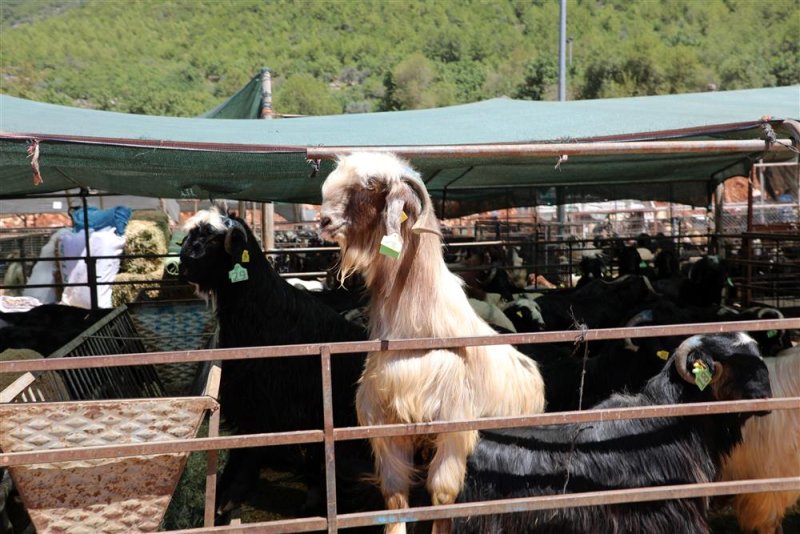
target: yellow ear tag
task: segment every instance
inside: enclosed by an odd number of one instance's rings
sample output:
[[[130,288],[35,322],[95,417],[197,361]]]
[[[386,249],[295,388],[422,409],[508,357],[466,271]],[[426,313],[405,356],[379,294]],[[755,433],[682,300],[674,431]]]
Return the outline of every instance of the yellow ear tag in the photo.
[[[382,238],[379,253],[394,259],[398,258],[402,249],[402,241],[399,235],[395,233],[386,235]]]
[[[403,211],[401,211],[400,220],[401,224],[405,222],[408,218],[407,214]]]
[[[704,362],[698,360],[694,362],[693,367],[692,373],[694,374],[696,384],[702,392],[711,382],[712,378],[711,372]]]
[[[242,253],[241,260],[242,263],[247,263],[250,261],[250,257],[249,252],[248,250],[244,250]]]
[[[659,350],[661,351],[657,351],[656,355],[661,359],[663,360],[667,360],[668,359],[670,354],[669,351],[663,350]]]
[[[520,311],[517,311],[516,314],[518,316],[521,318],[523,317],[523,313],[520,309]]]

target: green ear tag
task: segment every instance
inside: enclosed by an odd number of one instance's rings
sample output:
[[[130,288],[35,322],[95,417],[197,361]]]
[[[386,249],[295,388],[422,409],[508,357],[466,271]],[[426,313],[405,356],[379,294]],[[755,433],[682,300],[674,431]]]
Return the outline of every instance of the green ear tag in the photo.
[[[386,256],[394,259],[398,258],[402,249],[402,242],[398,234],[392,234],[390,235],[386,235],[382,238],[380,246],[380,253]]]
[[[734,287],[734,284],[731,278],[732,277],[727,277],[726,280],[727,285],[730,287]]]
[[[659,358],[663,360],[667,360],[668,359],[670,354],[669,351],[663,350],[659,350],[656,354]]]
[[[708,367],[701,361],[696,361],[693,366],[694,367],[692,371],[695,377],[695,381],[698,388],[702,391],[709,385],[712,379],[712,375]]]
[[[647,262],[643,261],[641,261],[639,265],[640,268],[647,268],[648,265]]]
[[[776,330],[768,330],[766,334],[767,338],[771,338],[770,339],[775,337],[778,335],[778,331]]]
[[[244,268],[238,263],[229,271],[228,275],[231,283],[235,283],[248,280],[249,278],[248,271]]]

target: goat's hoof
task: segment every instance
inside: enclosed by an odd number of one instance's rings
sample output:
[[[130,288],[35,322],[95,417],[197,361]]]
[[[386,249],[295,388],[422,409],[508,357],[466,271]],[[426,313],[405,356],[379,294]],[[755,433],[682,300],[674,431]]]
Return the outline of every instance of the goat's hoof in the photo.
[[[235,503],[229,500],[226,504],[218,508],[216,513],[214,522],[215,526],[223,526],[231,524],[231,522],[241,517],[241,503]]]

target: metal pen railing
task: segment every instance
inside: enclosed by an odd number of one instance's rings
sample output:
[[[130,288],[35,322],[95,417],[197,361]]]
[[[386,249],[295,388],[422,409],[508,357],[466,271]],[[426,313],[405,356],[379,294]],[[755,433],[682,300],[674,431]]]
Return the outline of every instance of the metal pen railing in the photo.
[[[369,351],[448,348],[481,345],[590,341],[628,337],[643,337],[800,328],[800,319],[767,320],[602,329],[583,331],[565,331],[439,339],[387,340],[318,344],[93,356],[54,360],[23,360],[0,362],[0,372],[28,372],[151,364],[319,355],[321,364],[324,418],[324,429],[264,434],[200,438],[126,445],[100,446],[0,454],[0,467],[66,461],[178,452],[323,442],[325,449],[327,516],[254,523],[235,527],[236,532],[297,532],[326,529],[334,533],[340,528],[504,512],[719,495],[765,491],[800,490],[800,477],[631,489],[462,504],[337,515],[334,442],[383,436],[414,435],[480,429],[660,417],[688,416],[771,410],[800,409],[800,397],[579,411],[510,417],[497,417],[466,421],[443,421],[363,427],[335,428],[332,421],[331,355]],[[212,528],[207,521],[206,527],[179,532],[229,532],[231,527]],[[209,466],[208,477],[214,477]]]

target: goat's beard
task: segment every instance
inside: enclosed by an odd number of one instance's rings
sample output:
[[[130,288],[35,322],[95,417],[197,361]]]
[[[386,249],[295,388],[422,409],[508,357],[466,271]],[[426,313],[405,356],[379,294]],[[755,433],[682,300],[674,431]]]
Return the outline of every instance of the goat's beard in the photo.
[[[212,291],[207,290],[203,290],[199,284],[191,282],[188,283],[194,288],[195,294],[205,302],[208,307],[210,307],[212,311],[216,311],[216,294]]]
[[[341,255],[339,267],[339,271],[337,277],[342,287],[346,280],[352,275],[361,271],[365,270],[368,264],[368,258],[364,258],[365,254],[356,247],[348,246],[344,239],[341,244]]]
[[[377,251],[379,245],[348,242],[342,238],[341,245],[341,254],[339,268],[338,279],[342,286],[350,276],[357,273],[361,273],[365,275],[373,268],[376,261],[378,261],[378,255]]]

